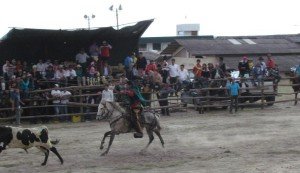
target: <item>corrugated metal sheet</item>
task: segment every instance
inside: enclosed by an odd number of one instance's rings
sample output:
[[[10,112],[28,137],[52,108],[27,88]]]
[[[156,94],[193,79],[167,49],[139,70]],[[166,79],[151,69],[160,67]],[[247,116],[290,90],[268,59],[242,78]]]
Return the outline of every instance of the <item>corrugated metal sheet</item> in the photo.
[[[177,43],[187,49],[190,54],[195,55],[239,55],[244,54],[248,55],[255,54],[265,54],[270,53],[283,54],[287,54],[300,53],[300,45],[292,42],[285,39],[267,39],[264,38],[260,39],[250,39],[257,44],[249,44],[241,39],[235,39],[243,44],[233,44],[226,39],[204,40],[188,39],[190,40],[176,40]]]

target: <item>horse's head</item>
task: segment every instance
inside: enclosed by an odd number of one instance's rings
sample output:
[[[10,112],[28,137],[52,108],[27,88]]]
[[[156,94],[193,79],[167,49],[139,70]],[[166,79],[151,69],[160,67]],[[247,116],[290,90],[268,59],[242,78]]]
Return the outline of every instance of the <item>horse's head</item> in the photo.
[[[100,103],[98,107],[98,111],[96,119],[99,120],[101,120],[105,118],[109,118],[109,115],[110,117],[112,113],[114,109],[114,108],[111,103],[112,102],[103,101],[101,102]]]

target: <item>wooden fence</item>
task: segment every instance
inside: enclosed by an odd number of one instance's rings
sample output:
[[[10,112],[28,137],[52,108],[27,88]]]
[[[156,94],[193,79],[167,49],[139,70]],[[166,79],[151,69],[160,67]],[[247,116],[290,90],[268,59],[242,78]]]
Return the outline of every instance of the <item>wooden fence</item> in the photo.
[[[182,98],[178,97],[172,97],[165,99],[155,99],[155,93],[151,92],[151,99],[146,101],[152,103],[145,109],[158,110],[164,108],[183,109],[194,108],[192,109],[203,108],[209,109],[213,107],[226,107],[230,106],[230,100],[228,96],[214,96],[206,95],[208,96],[190,97],[186,97],[183,99],[189,99],[194,100],[198,99],[202,102],[200,105],[194,104],[189,104],[186,106],[181,102]],[[52,115],[51,114],[45,115],[39,115],[21,116],[21,119],[51,118],[71,116],[95,115],[97,113],[95,112],[84,113],[84,108],[93,107],[97,107],[97,104],[84,103],[84,98],[94,96],[98,96],[102,95],[98,93],[84,93],[84,91],[89,90],[96,90],[101,91],[104,87],[104,85],[95,85],[91,86],[75,86],[58,88],[61,90],[67,90],[77,94],[71,96],[71,99],[77,99],[79,102],[70,102],[66,105],[61,105],[59,106],[75,107],[80,108],[78,112],[66,114]],[[241,91],[249,90],[248,91],[256,90],[260,90],[260,95],[252,96],[238,96],[239,99],[243,99],[260,98],[261,102],[247,103],[239,103],[239,106],[246,106],[253,105],[260,106],[262,110],[266,106],[270,104],[288,102],[295,102],[295,106],[300,99],[296,97],[298,92],[271,92],[266,93],[267,86],[262,85],[261,87],[254,87],[242,88]],[[266,101],[266,97],[274,97],[282,95],[292,95],[292,94],[296,95],[294,99],[289,99],[277,101]],[[0,121],[12,120],[16,118],[16,114],[11,113],[12,108],[7,107],[5,108],[0,108],[0,114],[4,112],[11,112],[9,116],[0,118]],[[53,109],[54,105],[48,104],[49,105],[29,106],[25,106],[21,108],[22,110],[31,109],[42,109],[49,108]],[[194,91],[200,92],[205,91],[203,92],[218,90],[228,90],[224,88],[204,88],[191,90]],[[50,89],[30,91],[30,94],[50,92],[53,88]],[[168,100],[168,102],[173,104],[167,106],[159,106],[158,101]],[[50,98],[48,100],[31,98],[30,101],[36,101],[40,102],[43,101],[50,102],[54,99]],[[296,86],[295,84],[273,84],[277,87]],[[217,106],[211,103],[217,102],[219,103]],[[282,78],[283,79],[291,79],[290,77]]]

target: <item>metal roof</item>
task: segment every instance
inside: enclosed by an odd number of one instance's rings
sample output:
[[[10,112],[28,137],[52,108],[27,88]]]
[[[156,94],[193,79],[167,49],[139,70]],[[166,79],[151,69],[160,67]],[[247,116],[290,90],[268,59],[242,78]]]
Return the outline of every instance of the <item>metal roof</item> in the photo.
[[[276,54],[300,54],[300,45],[292,42],[286,39],[260,38],[254,39],[250,39],[257,44],[250,44],[242,39],[234,39],[241,44],[234,44],[227,39],[203,40],[190,39],[182,40],[177,39],[176,41],[180,46],[184,47],[187,51],[193,55],[242,55],[261,54],[265,54],[269,53]]]

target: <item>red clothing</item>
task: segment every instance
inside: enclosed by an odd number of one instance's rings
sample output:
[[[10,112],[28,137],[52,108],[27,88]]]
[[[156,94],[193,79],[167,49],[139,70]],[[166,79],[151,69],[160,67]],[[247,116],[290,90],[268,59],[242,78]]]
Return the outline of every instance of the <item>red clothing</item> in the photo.
[[[195,77],[201,77],[202,73],[201,65],[200,64],[196,64],[193,69],[193,74],[194,72]]]
[[[266,63],[267,68],[275,68],[275,63],[273,59],[269,59],[268,61],[267,59],[267,65]]]
[[[150,69],[152,71],[157,71],[157,67],[156,64],[148,64],[146,67],[145,71],[147,72],[145,73],[149,73]]]
[[[101,46],[100,49],[100,56],[102,57],[106,57],[106,58],[110,57],[110,52],[111,46],[107,45],[103,46]]]

